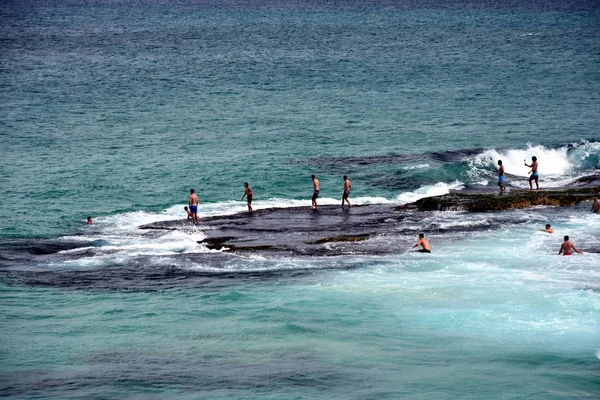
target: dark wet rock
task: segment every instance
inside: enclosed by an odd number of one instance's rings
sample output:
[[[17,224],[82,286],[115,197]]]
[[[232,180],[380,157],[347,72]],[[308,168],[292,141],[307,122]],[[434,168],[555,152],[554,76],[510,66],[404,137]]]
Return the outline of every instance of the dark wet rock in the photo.
[[[439,196],[429,197],[421,199],[414,203],[418,210],[423,211],[462,211],[477,212],[506,210],[537,206],[572,206],[591,199],[600,192],[600,187],[588,187],[584,188],[559,190],[541,190],[537,191],[529,190],[513,191],[508,193],[502,194],[460,193],[460,192]],[[398,207],[398,209],[404,209],[407,207]]]
[[[235,214],[202,219],[197,226],[184,220],[159,222],[139,227],[143,229],[181,230],[190,233],[201,230],[207,237],[198,243],[211,249],[235,252],[267,251],[271,254],[291,254],[311,256],[320,255],[339,255],[351,252],[364,252],[368,254],[388,254],[392,249],[367,240],[375,235],[384,234],[392,228],[396,229],[398,223],[415,212],[398,212],[391,203],[343,208],[331,205],[321,206],[317,211],[307,207],[265,209]]]
[[[200,244],[218,245],[232,240],[238,239],[238,238],[231,236],[224,236],[222,237],[210,237],[198,242]]]
[[[477,212],[507,210],[540,205],[555,206],[572,206],[592,198],[598,193],[600,187],[558,190],[513,191],[503,195],[477,192],[457,192],[446,195],[424,198],[414,203],[401,206],[389,204],[375,204],[343,209],[339,206],[321,206],[317,211],[307,207],[265,209],[202,219],[198,226],[186,220],[164,221],[142,226],[141,229],[164,230],[176,229],[191,233],[200,231],[207,236],[200,244],[211,249],[229,252],[266,252],[272,255],[331,256],[347,254],[390,254],[398,251],[398,237],[412,237],[425,229],[429,234],[444,233],[457,230],[466,231],[486,230],[497,224],[518,222],[510,214],[494,216],[494,221],[484,225],[442,227],[430,221],[423,223],[430,216],[424,212],[447,210]]]
[[[581,177],[576,180],[569,185],[570,186],[576,187],[587,186],[585,187],[594,186],[600,186],[600,174],[595,174],[597,175],[592,175]]]
[[[223,250],[235,252],[260,251],[264,251],[281,250],[274,246],[269,245],[251,246],[237,246],[230,244],[220,243],[215,244],[207,244],[207,248],[215,250]],[[200,243],[202,242],[197,242]]]
[[[346,236],[331,237],[323,238],[308,244],[321,244],[335,242],[356,242],[366,240],[368,239],[370,235],[366,234],[362,235]]]

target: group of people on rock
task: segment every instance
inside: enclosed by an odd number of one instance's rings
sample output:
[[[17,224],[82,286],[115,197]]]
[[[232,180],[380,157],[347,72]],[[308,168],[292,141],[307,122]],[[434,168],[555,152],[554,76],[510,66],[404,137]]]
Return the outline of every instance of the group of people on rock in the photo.
[[[186,211],[188,220],[192,220],[196,224],[199,220],[197,212],[199,202],[197,194],[195,193],[195,189],[190,189],[190,195],[188,201],[188,206],[184,206],[184,210]],[[343,209],[346,203],[348,207],[352,207],[349,200],[350,190],[352,185],[348,177],[344,174],[343,179],[344,182],[343,187],[343,192],[341,200],[341,205]],[[317,200],[320,192],[320,183],[315,175],[310,175],[313,182],[313,193],[311,199],[313,210],[318,208]],[[253,193],[252,189],[247,182],[244,182],[244,193],[240,200],[243,200],[246,196],[248,211],[253,212],[252,204],[253,198]]]
[[[531,191],[533,188],[532,182],[535,182],[536,186],[536,190],[539,190],[539,177],[537,157],[533,156],[531,164],[527,164],[525,159],[524,162],[524,166],[531,168],[529,172],[530,174],[528,181]],[[578,253],[583,254],[580,250],[577,249],[573,243],[569,240],[569,236],[565,234],[564,239],[558,254],[572,255],[574,251]],[[505,171],[502,160],[498,160],[498,179],[497,183],[500,188],[500,193],[504,193],[506,190],[506,186],[504,185],[505,175]],[[597,197],[594,197],[591,211],[594,213],[600,213],[600,203]],[[550,224],[547,224],[545,229],[540,230],[549,233],[554,233]]]
[[[194,224],[198,224],[198,207],[199,201],[194,189],[190,189],[190,193],[188,201],[188,206],[183,207],[187,214],[187,219],[192,220]],[[533,189],[532,182],[535,182],[537,191],[539,188],[539,178],[537,157],[533,156],[531,164],[527,164],[525,159],[524,162],[525,166],[531,168],[529,180],[530,189]],[[569,239],[569,236],[564,236],[564,240],[558,254],[571,255],[574,251],[578,253],[583,254]],[[347,202],[347,207],[351,207],[349,199],[351,183],[345,174],[342,179],[344,180],[341,202],[342,209]],[[314,174],[310,176],[313,182],[313,191],[311,199],[312,208],[317,210],[318,206],[317,201],[320,191],[320,182]],[[253,212],[252,204],[253,198],[253,192],[247,181],[243,183],[244,193],[240,200],[243,200],[246,196],[248,211]],[[417,242],[412,248],[422,246],[417,252],[427,253],[431,253],[431,249],[429,241],[425,238],[423,233],[420,233]],[[502,164],[502,160],[498,160],[499,171],[498,172],[498,185],[502,193],[506,191],[506,187],[504,183],[505,170]],[[595,196],[591,211],[595,213],[600,213],[600,203]],[[547,224],[545,229],[540,230],[549,233],[554,233],[550,224]],[[91,217],[88,217],[88,223],[91,223]]]
[[[530,189],[533,189],[532,181],[533,183],[535,181],[536,186],[536,190],[539,190],[539,178],[537,157],[533,155],[531,164],[527,164],[525,159],[524,162],[524,166],[531,168],[529,172],[530,175],[528,180]],[[498,173],[498,179],[497,183],[500,188],[500,192],[502,193],[506,191],[506,186],[504,185],[505,175],[505,170],[503,165],[502,160],[498,160],[498,164],[499,168]]]

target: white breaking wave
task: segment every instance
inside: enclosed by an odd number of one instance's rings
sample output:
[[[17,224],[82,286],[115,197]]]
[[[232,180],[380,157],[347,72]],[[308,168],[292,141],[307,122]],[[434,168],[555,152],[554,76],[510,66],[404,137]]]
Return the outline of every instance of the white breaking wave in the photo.
[[[434,185],[427,185],[413,191],[409,192],[405,192],[398,195],[397,199],[400,204],[404,204],[413,202],[425,197],[435,196],[447,194],[452,190],[460,190],[464,188],[464,184],[458,180],[452,183],[446,183],[440,182]]]
[[[544,146],[528,144],[526,148],[501,150],[491,149],[486,150],[469,160],[470,169],[468,174],[473,182],[480,182],[483,177],[490,179],[498,168],[497,160],[502,160],[505,172],[509,177],[508,182],[511,186],[522,187],[529,187],[526,179],[520,180],[510,179],[510,176],[526,178],[529,176],[530,167],[525,166],[524,163],[531,164],[533,156],[537,157],[540,182],[546,187],[556,187],[566,185],[579,177],[592,173],[598,173],[594,170],[600,169],[600,142],[591,142],[583,141],[583,142],[561,147],[556,149],[548,148]]]
[[[487,150],[476,156],[474,161],[475,165],[492,165],[497,166],[498,160],[502,160],[506,173],[512,175],[526,177],[529,175],[530,168],[525,166],[524,163],[531,164],[531,157],[536,156],[538,160],[539,166],[538,170],[541,176],[563,176],[572,170],[573,166],[568,158],[568,149],[564,147],[557,149],[548,149],[543,146],[533,146],[529,145],[526,149],[516,149],[496,151],[495,149]]]

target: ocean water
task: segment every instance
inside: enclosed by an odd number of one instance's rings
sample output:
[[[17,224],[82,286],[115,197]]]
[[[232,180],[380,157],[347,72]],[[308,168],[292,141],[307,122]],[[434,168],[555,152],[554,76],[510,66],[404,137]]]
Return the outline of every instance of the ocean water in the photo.
[[[255,193],[254,209],[309,207],[313,173],[321,180],[321,205],[339,205],[344,174],[352,179],[352,204],[402,204],[451,191],[496,191],[496,162],[503,159],[509,191],[528,188],[526,160],[538,157],[542,188],[577,186],[582,178],[600,174],[600,7],[594,2],[535,2],[250,1],[29,1],[0,3],[0,396],[8,398],[414,399],[600,398],[600,217],[589,213],[589,203],[563,208],[541,207],[498,213],[430,212],[400,222],[384,221],[386,232],[340,253],[336,242],[322,245],[334,255],[277,255],[215,251],[197,243],[209,233],[202,221],[195,230],[149,231],[138,228],[149,223],[183,218],[190,187],[199,193],[201,218],[244,212],[243,182],[248,180]],[[584,255],[557,257],[562,235],[569,235]],[[429,256],[409,251],[419,232],[425,232],[434,250]],[[554,236],[538,231],[548,222],[556,229]]]

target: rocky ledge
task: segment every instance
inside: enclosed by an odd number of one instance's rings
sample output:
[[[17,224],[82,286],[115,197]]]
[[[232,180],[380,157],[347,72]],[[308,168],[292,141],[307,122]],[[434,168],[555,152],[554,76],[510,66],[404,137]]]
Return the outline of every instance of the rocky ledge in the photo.
[[[349,254],[389,254],[412,245],[419,231],[425,230],[430,234],[441,234],[456,230],[464,231],[468,230],[489,229],[491,225],[443,227],[433,221],[428,211],[450,211],[483,212],[515,209],[533,206],[572,206],[591,199],[600,192],[600,186],[559,190],[515,191],[503,194],[455,192],[447,195],[424,198],[414,203],[402,206],[390,204],[375,204],[342,209],[338,206],[323,206],[316,210],[305,207],[264,209],[230,215],[203,218],[198,227],[186,220],[166,221],[145,225],[139,228],[151,230],[175,230],[193,233],[201,232],[207,237],[198,242],[210,249],[239,253],[253,252],[267,254],[318,256],[323,255],[331,256]],[[494,217],[495,223],[512,222],[512,213]]]
[[[537,206],[571,206],[590,200],[600,192],[600,186],[592,187],[558,190],[519,190],[501,194],[464,193],[458,192],[445,195],[423,198],[407,207],[415,207],[421,211],[459,211],[480,212],[506,210]],[[397,207],[402,210],[408,206]]]

